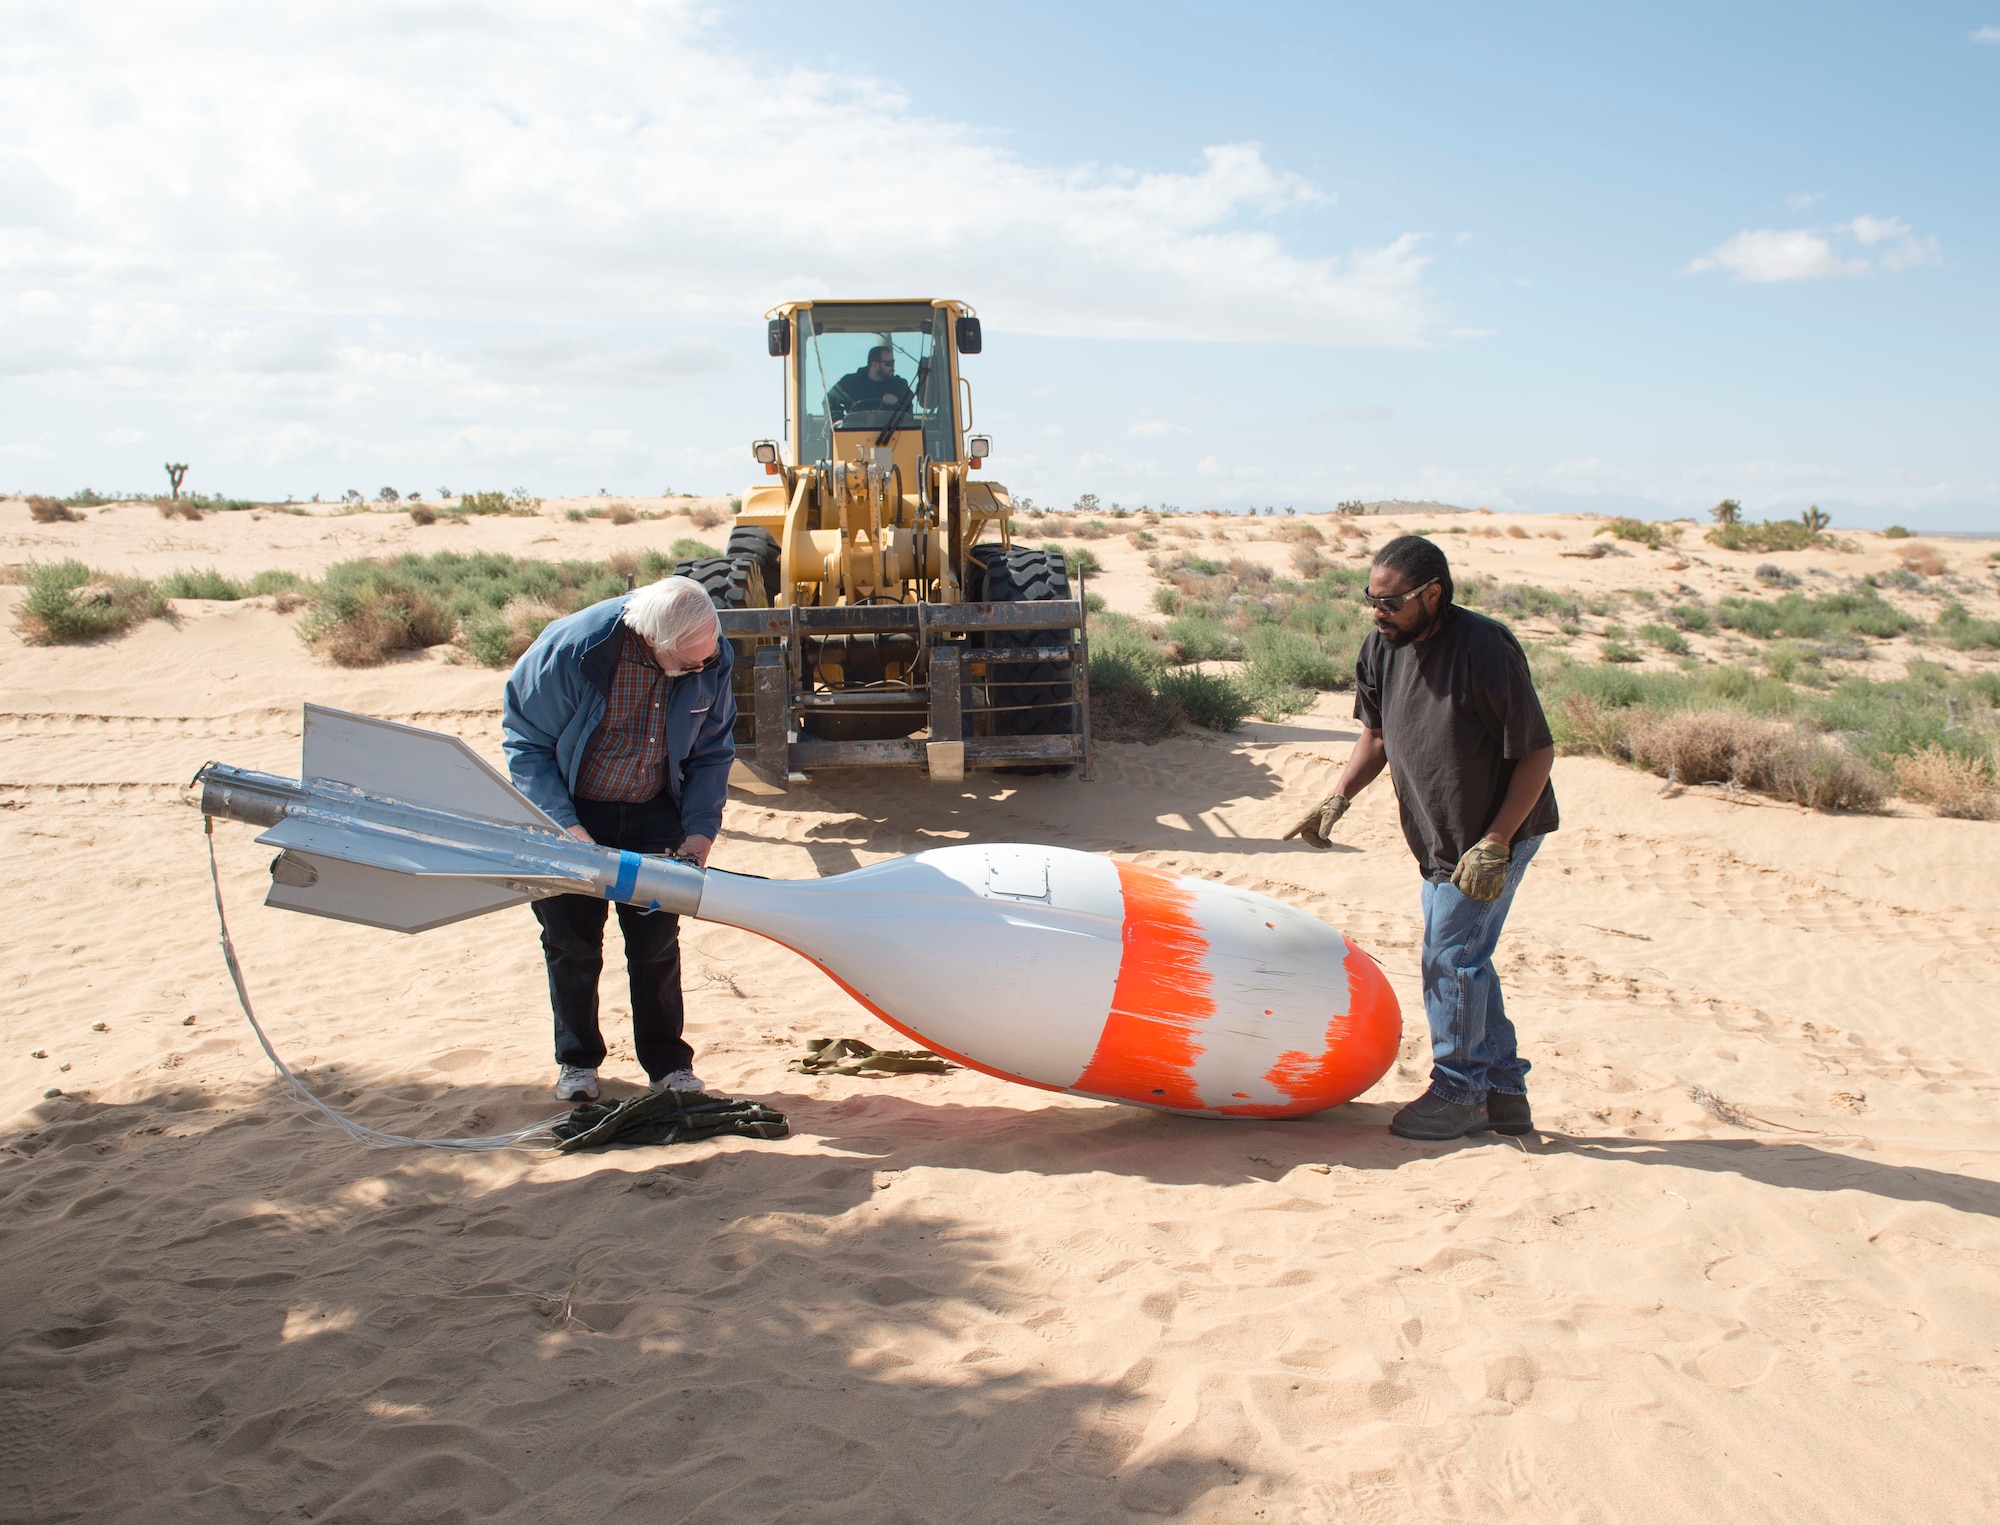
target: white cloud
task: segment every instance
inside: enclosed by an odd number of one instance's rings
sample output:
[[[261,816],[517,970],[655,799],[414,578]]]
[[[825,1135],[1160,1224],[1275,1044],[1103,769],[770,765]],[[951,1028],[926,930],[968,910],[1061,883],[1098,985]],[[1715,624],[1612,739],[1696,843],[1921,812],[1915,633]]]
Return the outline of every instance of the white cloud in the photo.
[[[52,452],[34,444],[22,442],[0,446],[0,456],[44,460],[54,458]]]
[[[1146,438],[1160,438],[1189,433],[1187,426],[1178,425],[1164,420],[1147,418],[1138,421],[1128,426],[1127,433],[1133,437]]]
[[[1697,273],[1726,269],[1742,280],[1756,283],[1820,279],[1865,273],[1868,267],[1865,260],[1841,260],[1825,235],[1808,230],[1749,230],[1735,236],[1690,264],[1689,271]]]
[[[1980,27],[1969,34],[1969,40],[1975,44],[2000,45],[2000,26],[1989,25]]]
[[[694,0],[570,7],[547,0],[465,0],[448,7],[283,8],[212,0],[183,6],[52,7],[13,16],[0,62],[0,277],[35,324],[33,365],[184,397],[385,396],[422,385],[426,398],[479,399],[555,377],[572,386],[651,387],[728,368],[731,352],[686,330],[749,327],[774,300],[887,288],[965,296],[997,327],[1054,335],[1163,337],[1384,346],[1422,345],[1437,327],[1421,234],[1340,252],[1294,247],[1273,219],[1333,199],[1247,142],[1212,145],[1188,168],[1141,171],[1092,162],[1034,164],[966,124],[923,114],[890,82],[825,72],[732,47]],[[866,214],[837,210],[859,164],[870,166]],[[0,350],[30,351],[0,314]]]
[[[1893,271],[1942,262],[1936,238],[1919,238],[1902,219],[1862,214],[1849,222],[1821,228],[1744,231],[1692,261],[1686,269],[1690,274],[1726,270],[1744,282],[1763,283],[1826,279],[1869,274],[1874,269]],[[1874,252],[1874,259],[1842,249],[1849,242]]]
[[[1826,197],[1824,192],[1814,193],[1796,192],[1787,195],[1783,200],[1787,208],[1797,211],[1804,211]]]

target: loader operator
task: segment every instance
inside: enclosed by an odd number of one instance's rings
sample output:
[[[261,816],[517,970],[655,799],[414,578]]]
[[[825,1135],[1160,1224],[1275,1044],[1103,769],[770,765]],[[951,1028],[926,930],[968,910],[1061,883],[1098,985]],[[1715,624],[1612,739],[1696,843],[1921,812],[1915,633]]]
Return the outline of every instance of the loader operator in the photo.
[[[894,348],[884,345],[870,349],[867,365],[841,378],[828,392],[828,405],[831,418],[836,424],[850,413],[893,412],[902,408],[912,395],[909,385],[894,372]]]
[[[1409,1139],[1444,1140],[1490,1130],[1517,1136],[1533,1128],[1525,1081],[1530,1065],[1520,1057],[1492,960],[1505,919],[1528,863],[1559,818],[1550,778],[1553,742],[1522,648],[1504,624],[1454,605],[1451,573],[1443,550],[1420,536],[1400,536],[1384,545],[1374,558],[1366,595],[1376,626],[1361,647],[1356,666],[1356,715],[1364,729],[1331,794],[1288,832],[1322,849],[1355,795],[1389,766],[1405,839],[1423,871],[1422,994],[1433,1046],[1433,1068],[1428,1091],[1395,1114],[1390,1131]]]
[[[704,866],[719,830],[734,751],[730,645],[720,640],[716,613],[703,586],[688,577],[673,576],[551,622],[516,664],[505,687],[503,746],[513,782],[528,798],[580,840],[645,854],[679,853]],[[598,1068],[607,1053],[597,1014],[607,901],[560,893],[535,902],[553,1007],[558,1100],[598,1100]],[[677,916],[618,903],[629,980],[635,1050],[653,1091],[703,1091],[685,1039]]]

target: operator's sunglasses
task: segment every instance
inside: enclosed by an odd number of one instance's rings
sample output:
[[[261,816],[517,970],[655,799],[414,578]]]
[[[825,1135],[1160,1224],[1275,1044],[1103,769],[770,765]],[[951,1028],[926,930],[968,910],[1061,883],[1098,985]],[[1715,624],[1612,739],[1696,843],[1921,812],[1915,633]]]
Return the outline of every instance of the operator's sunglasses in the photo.
[[[1377,596],[1364,591],[1362,595],[1364,602],[1374,609],[1384,613],[1395,614],[1410,600],[1423,591],[1437,584],[1438,578],[1433,578],[1418,586],[1401,593]]]

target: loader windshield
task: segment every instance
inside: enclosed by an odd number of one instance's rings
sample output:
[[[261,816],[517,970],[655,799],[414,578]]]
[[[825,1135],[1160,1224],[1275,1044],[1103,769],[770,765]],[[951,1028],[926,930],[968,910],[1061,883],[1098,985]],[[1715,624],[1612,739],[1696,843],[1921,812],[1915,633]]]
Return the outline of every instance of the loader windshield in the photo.
[[[925,303],[829,305],[798,312],[795,351],[800,371],[802,461],[831,459],[834,433],[922,431],[923,453],[936,460],[955,460],[957,440],[951,413],[950,368],[946,353],[948,312]]]

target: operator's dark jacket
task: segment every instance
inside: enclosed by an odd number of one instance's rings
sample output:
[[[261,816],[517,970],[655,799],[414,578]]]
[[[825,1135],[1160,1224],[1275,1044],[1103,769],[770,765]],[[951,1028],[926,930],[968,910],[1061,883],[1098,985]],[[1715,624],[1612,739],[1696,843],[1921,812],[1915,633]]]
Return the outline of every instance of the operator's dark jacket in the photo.
[[[622,613],[630,595],[619,595],[552,622],[517,662],[506,685],[503,715],[503,748],[514,785],[565,828],[579,823],[572,796],[590,742],[603,720],[612,679],[623,644]],[[686,835],[714,838],[720,830],[733,749],[736,706],[731,687],[732,646],[722,639],[715,657],[696,671],[671,679],[668,701],[666,777]]]

